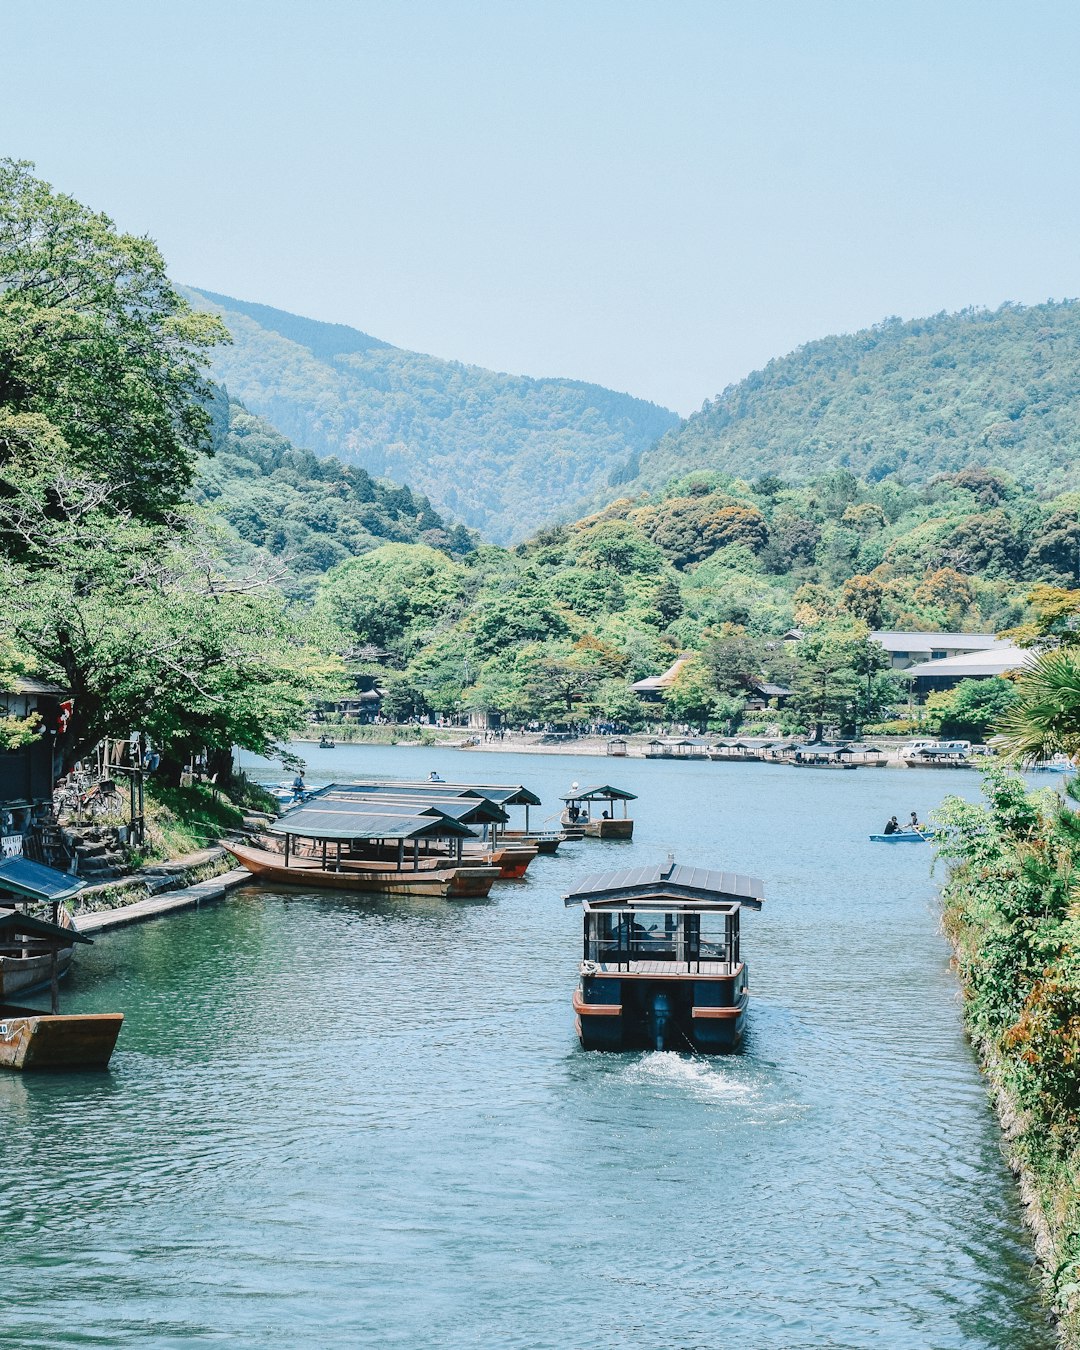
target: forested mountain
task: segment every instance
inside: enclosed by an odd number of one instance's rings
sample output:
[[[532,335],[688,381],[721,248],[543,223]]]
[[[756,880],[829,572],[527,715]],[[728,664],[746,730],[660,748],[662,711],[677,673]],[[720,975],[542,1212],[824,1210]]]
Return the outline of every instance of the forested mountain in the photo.
[[[580,715],[639,723],[645,715],[628,682],[665,670],[680,653],[695,652],[664,701],[669,716],[715,724],[739,719],[755,681],[765,677],[796,689],[795,717],[811,723],[834,717],[864,723],[905,702],[904,691],[879,669],[880,651],[865,642],[869,629],[997,631],[1026,621],[1028,595],[1038,583],[1069,588],[1080,579],[1080,493],[1045,501],[1000,475],[974,467],[917,488],[890,480],[873,484],[838,469],[796,487],[769,476],[753,483],[709,472],[686,475],[659,492],[620,500],[578,523],[544,530],[512,550],[481,546],[459,561],[417,545],[389,545],[332,569],[318,586],[315,609],[346,632],[349,645],[375,644],[393,655],[382,678],[397,713],[483,709],[514,719],[559,720]],[[778,639],[795,624],[807,634],[795,647]]]
[[[263,417],[294,442],[425,492],[437,509],[501,542],[517,540],[600,491],[613,472],[679,422],[676,414],[648,402],[579,381],[512,376],[399,349],[345,326],[326,324],[208,292],[185,291],[194,306],[220,314],[234,338],[232,345],[214,351],[213,375],[248,408]]]
[[[1006,305],[994,311],[971,310],[908,322],[892,319],[868,330],[811,342],[731,387],[612,477],[628,491],[656,487],[688,469],[710,469],[749,478],[773,473],[789,481],[803,481],[832,468],[846,468],[875,482],[894,474],[902,482],[917,483],[973,465],[995,467],[1042,493],[1080,487],[1080,303],[1068,301],[1028,307]]]
[[[297,449],[274,428],[217,389],[212,403],[211,454],[200,457],[193,498],[200,504],[211,508],[235,530],[244,544],[269,552],[283,572],[279,583],[290,596],[307,597],[319,575],[340,562],[390,542],[424,544],[457,556],[471,551],[474,542],[464,526],[448,527],[426,498],[405,487],[373,479],[364,469]]]

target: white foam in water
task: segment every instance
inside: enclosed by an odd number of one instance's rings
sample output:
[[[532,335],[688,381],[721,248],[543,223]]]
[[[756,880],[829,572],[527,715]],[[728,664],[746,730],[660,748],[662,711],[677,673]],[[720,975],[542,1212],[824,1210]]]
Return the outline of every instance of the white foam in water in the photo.
[[[627,1070],[628,1075],[636,1081],[668,1086],[687,1092],[699,1100],[716,1101],[749,1101],[756,1095],[752,1084],[738,1079],[720,1063],[664,1051],[648,1053]]]

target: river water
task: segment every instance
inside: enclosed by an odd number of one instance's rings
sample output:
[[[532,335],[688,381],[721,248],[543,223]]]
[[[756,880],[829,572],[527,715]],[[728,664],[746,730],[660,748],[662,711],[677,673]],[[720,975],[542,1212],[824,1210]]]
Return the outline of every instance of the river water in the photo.
[[[712,1350],[716,1347],[1047,1347],[1054,1343],[1038,1301],[1014,1186],[1001,1160],[999,1135],[960,1025],[958,995],[938,925],[928,847],[869,844],[889,815],[929,811],[946,792],[978,793],[974,774],[884,770],[847,773],[774,767],[361,747],[307,753],[310,780],[383,773],[531,784],[550,806],[570,782],[609,778],[639,794],[633,844],[578,842],[534,863],[525,881],[498,884],[487,902],[355,902],[338,896],[243,889],[219,905],[104,936],[78,956],[64,1010],[123,1010],[128,1018],[107,1076],[0,1077],[6,1184],[0,1192],[5,1280],[0,1344],[22,1347],[494,1347],[519,1350]],[[767,908],[742,920],[753,993],[745,1052],[712,1061],[678,1053],[586,1054],[577,1047],[570,1004],[579,953],[580,916],[559,898],[572,879],[597,868],[662,861],[670,849],[683,861],[759,874],[766,880]]]

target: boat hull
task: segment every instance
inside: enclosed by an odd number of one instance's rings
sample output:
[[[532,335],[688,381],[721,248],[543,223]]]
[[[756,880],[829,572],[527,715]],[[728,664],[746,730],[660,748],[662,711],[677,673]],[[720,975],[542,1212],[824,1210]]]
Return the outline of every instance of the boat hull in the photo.
[[[0,1003],[50,987],[52,976],[52,958],[50,953],[27,957],[0,956]],[[68,973],[74,953],[74,947],[61,949],[57,954],[57,977],[62,978]]]
[[[749,1000],[746,965],[738,965],[730,976],[704,977],[688,973],[662,977],[621,973],[583,974],[580,987],[572,998],[581,1047],[588,1050],[617,1051],[640,1049],[726,1053],[738,1050],[744,1034]]]
[[[274,883],[333,890],[355,894],[479,898],[487,895],[499,872],[495,867],[480,866],[412,871],[344,864],[341,870],[324,869],[306,861],[286,865],[283,856],[269,851],[232,844],[223,845],[258,880]]]
[[[626,840],[632,839],[634,822],[630,819],[607,819],[590,820],[582,826],[585,836],[591,838]]]
[[[869,836],[871,842],[892,843],[923,843],[930,842],[930,836],[921,833],[911,832],[898,832],[891,834],[873,834]]]
[[[122,1014],[50,1015],[8,1005],[0,1007],[0,1068],[12,1070],[98,1070],[107,1068],[124,1019]]]
[[[562,832],[528,833],[521,831],[502,831],[499,837],[511,844],[535,848],[538,854],[551,855],[556,853],[559,845],[565,837]]]
[[[950,759],[945,757],[933,758],[906,757],[901,761],[907,768],[956,769],[968,769],[976,767],[972,760],[964,758]]]

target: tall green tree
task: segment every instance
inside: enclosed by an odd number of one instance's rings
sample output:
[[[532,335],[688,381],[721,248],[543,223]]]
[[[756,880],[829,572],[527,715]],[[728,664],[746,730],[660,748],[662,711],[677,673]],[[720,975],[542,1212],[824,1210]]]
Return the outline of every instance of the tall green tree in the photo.
[[[29,163],[0,160],[0,432],[14,433],[38,451],[110,486],[112,507],[156,519],[181,500],[193,477],[195,452],[206,445],[209,388],[202,370],[207,351],[228,336],[217,318],[194,311],[168,281],[162,256],[151,240],[117,232],[112,222],[34,176]]]

